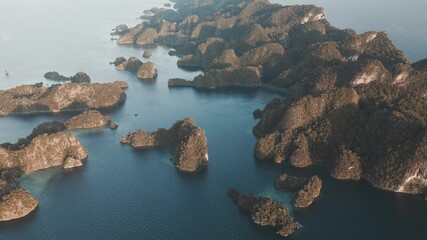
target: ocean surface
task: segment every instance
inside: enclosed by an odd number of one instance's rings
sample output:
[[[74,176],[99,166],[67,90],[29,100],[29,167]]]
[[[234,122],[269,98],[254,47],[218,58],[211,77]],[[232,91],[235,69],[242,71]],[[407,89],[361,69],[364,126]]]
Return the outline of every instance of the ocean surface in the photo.
[[[23,84],[43,83],[49,85],[54,83],[43,78],[44,73],[53,70],[67,76],[83,70],[89,74],[93,82],[129,81],[127,102],[118,108],[104,112],[121,126],[115,131],[104,129],[72,131],[89,150],[89,158],[83,167],[69,171],[56,168],[35,172],[20,179],[21,185],[36,197],[40,204],[37,210],[26,218],[0,224],[0,239],[181,239],[279,239],[273,230],[256,226],[228,197],[226,192],[229,187],[236,187],[239,191],[272,197],[287,204],[293,196],[285,192],[276,191],[273,186],[274,178],[283,171],[302,175],[319,174],[325,183],[320,198],[309,208],[303,211],[291,210],[293,215],[304,227],[289,239],[424,239],[427,222],[427,202],[416,196],[388,192],[372,188],[366,182],[338,181],[331,178],[321,169],[298,170],[256,161],[252,153],[256,140],[251,131],[256,122],[251,115],[255,108],[262,108],[274,97],[285,97],[276,89],[201,91],[183,88],[169,89],[166,82],[171,77],[192,78],[200,72],[185,72],[175,66],[177,58],[167,55],[169,48],[155,47],[151,59],[159,68],[159,76],[155,82],[142,82],[130,73],[116,71],[109,63],[119,56],[142,56],[143,49],[118,46],[109,37],[110,30],[121,22],[132,26],[139,22],[136,18],[146,9],[163,5],[164,1],[144,0],[113,1],[109,0],[0,0],[0,90]],[[329,22],[340,28],[351,27],[360,32],[371,30],[386,30],[398,47],[404,50],[413,62],[427,56],[427,17],[424,13],[427,6],[425,1],[313,1],[315,5],[324,6]],[[138,129],[151,130],[168,127],[185,117],[192,117],[206,131],[210,156],[208,170],[191,176],[177,171],[170,160],[172,153],[169,149],[135,150],[119,143],[120,137]],[[48,114],[43,115],[0,117],[0,142],[13,142],[29,134],[34,127],[41,122],[68,119],[72,114]],[[309,3],[305,1],[275,1],[285,4]],[[9,78],[4,77],[3,70],[9,70]]]

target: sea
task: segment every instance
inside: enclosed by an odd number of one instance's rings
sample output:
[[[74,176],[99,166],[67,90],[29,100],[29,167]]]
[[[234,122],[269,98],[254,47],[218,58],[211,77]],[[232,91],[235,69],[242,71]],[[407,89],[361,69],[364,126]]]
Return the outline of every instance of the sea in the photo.
[[[303,240],[326,239],[330,240],[391,239],[425,239],[427,222],[427,202],[419,196],[389,192],[374,188],[364,181],[339,181],[332,178],[322,168],[296,169],[268,162],[254,160],[253,151],[256,139],[251,130],[257,122],[251,114],[256,108],[262,108],[272,99],[287,96],[285,91],[269,87],[249,90],[233,89],[206,91],[187,88],[169,88],[167,82],[170,77],[190,79],[202,73],[179,69],[176,64],[177,57],[168,55],[170,48],[161,46],[150,48],[154,55],[149,59],[157,65],[159,73],[157,80],[148,82],[140,81],[131,73],[117,71],[109,63],[117,57],[141,57],[145,49],[118,45],[110,36],[111,29],[122,23],[132,26],[140,22],[138,18],[145,9],[162,6],[168,1],[140,0],[113,1],[109,0],[0,0],[0,89],[7,89],[15,86],[42,82],[47,86],[57,83],[43,78],[45,72],[56,71],[68,77],[79,71],[88,73],[93,82],[110,82],[123,79],[129,83],[126,102],[118,108],[102,111],[120,126],[114,131],[106,128],[72,131],[88,150],[89,157],[83,167],[66,171],[57,167],[28,174],[19,179],[21,185],[39,200],[39,207],[27,217],[13,221],[0,223],[0,240],[77,239],[208,239],[279,239],[274,230],[253,224],[249,215],[239,209],[226,194],[228,188],[233,187],[240,191],[272,198],[287,205],[292,215],[304,227],[287,239]],[[418,0],[399,1],[395,0],[359,1],[317,0],[307,1],[283,0],[274,2],[282,4],[314,4],[324,7],[327,19],[338,28],[352,28],[360,33],[371,30],[386,31],[398,48],[402,49],[412,62],[427,57],[426,1]],[[169,128],[174,122],[190,116],[206,131],[209,151],[209,168],[205,171],[189,175],[177,171],[170,160],[174,152],[166,148],[138,150],[119,143],[120,137],[139,129],[153,131],[159,128]],[[324,183],[321,195],[311,207],[304,210],[293,209],[289,204],[294,194],[274,189],[273,180],[282,172],[303,176],[319,175]],[[14,142],[27,135],[40,123],[53,120],[65,121],[74,114],[68,113],[0,117],[0,142]],[[10,73],[8,78],[3,73],[6,69]]]

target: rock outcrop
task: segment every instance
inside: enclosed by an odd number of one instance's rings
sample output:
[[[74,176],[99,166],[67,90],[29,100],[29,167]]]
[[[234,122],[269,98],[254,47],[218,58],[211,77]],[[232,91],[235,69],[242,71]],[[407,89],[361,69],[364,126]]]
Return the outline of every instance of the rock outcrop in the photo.
[[[282,204],[278,202],[268,198],[262,197],[256,197],[252,195],[248,194],[239,193],[236,189],[230,188],[227,193],[234,202],[242,209],[250,214],[253,222],[258,225],[263,226],[268,226],[272,227],[277,230],[277,234],[281,236],[286,237],[290,235],[300,228],[301,228],[301,225],[293,220],[289,213],[288,209]]]
[[[50,72],[48,72],[44,74],[44,76],[46,79],[58,81],[70,81],[70,78],[59,74],[58,72],[54,71]]]
[[[152,56],[152,52],[149,50],[145,50],[143,53],[143,58],[150,58]]]
[[[90,77],[86,73],[82,72],[79,72],[74,75],[75,76],[70,77],[72,83],[90,83],[91,81]]]
[[[106,83],[82,84],[72,83],[60,85],[53,85],[49,87],[44,87],[40,85],[23,85],[7,90],[0,90],[0,116],[15,114],[44,113],[51,112],[79,111],[89,109],[102,109],[116,106],[125,101],[126,95],[123,89],[127,87],[127,83],[122,81],[110,83]]]
[[[144,63],[137,58],[135,57],[130,57],[130,58],[126,60],[126,59],[122,57],[118,57],[114,62],[111,63],[115,65],[116,70],[121,71],[127,71],[136,74],[137,78],[141,80],[151,80],[157,78],[157,74],[158,74],[157,68],[155,64],[151,62],[148,62]]]
[[[74,75],[75,76],[67,77],[61,75],[57,72],[53,71],[54,72],[48,72],[44,74],[44,77],[47,79],[57,81],[70,81],[73,83],[90,83],[91,81],[90,77],[86,73],[82,72],[79,72]]]
[[[208,154],[207,141],[204,130],[196,126],[195,121],[189,118],[184,118],[186,119],[177,122],[169,129],[159,129],[154,132],[137,131],[121,138],[121,143],[126,143],[135,148],[141,148],[143,149],[161,146],[174,148],[175,152],[173,157],[173,161],[176,168],[184,172],[193,172],[201,170],[207,167],[208,161]]]
[[[146,62],[141,66],[140,67],[137,72],[137,78],[141,80],[151,80],[157,78],[157,68],[154,63],[150,62]]]
[[[105,116],[100,113],[99,111],[93,110],[87,110],[80,114],[69,119],[65,124],[69,130],[77,129],[81,129],[96,128],[107,126],[114,130],[115,129],[117,129],[118,125],[111,120],[109,116]]]

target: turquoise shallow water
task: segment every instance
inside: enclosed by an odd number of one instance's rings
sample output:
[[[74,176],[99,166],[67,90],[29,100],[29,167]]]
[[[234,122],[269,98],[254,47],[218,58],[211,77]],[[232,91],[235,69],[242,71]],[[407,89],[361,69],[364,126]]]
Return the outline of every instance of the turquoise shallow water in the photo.
[[[250,130],[256,123],[251,114],[254,109],[263,107],[270,99],[281,96],[274,90],[266,88],[245,91],[225,90],[213,92],[188,89],[168,89],[166,80],[172,77],[190,78],[199,73],[182,71],[176,67],[176,58],[168,55],[169,48],[155,47],[151,60],[157,64],[160,73],[157,81],[152,83],[141,82],[129,73],[117,72],[107,63],[118,56],[141,56],[143,50],[129,47],[120,47],[110,41],[109,30],[121,22],[132,26],[138,22],[135,18],[144,9],[163,5],[158,2],[145,0],[113,1],[91,0],[84,1],[46,0],[21,0],[17,1],[0,1],[0,71],[7,69],[11,75],[8,79],[0,76],[0,89],[27,83],[53,83],[42,78],[45,71],[55,70],[67,76],[79,71],[86,71],[94,82],[129,81],[128,97],[125,104],[114,110],[106,111],[120,126],[116,131],[104,129],[73,131],[89,151],[90,157],[84,167],[71,171],[54,168],[34,173],[21,179],[21,184],[39,199],[40,205],[36,212],[21,220],[0,224],[0,239],[276,239],[274,231],[253,225],[249,217],[241,212],[226,195],[226,190],[232,186],[242,191],[272,197],[286,203],[293,197],[287,193],[275,191],[272,184],[274,179],[282,170],[281,166],[255,161],[251,152],[256,141]],[[297,174],[319,173],[325,182],[321,197],[311,208],[304,211],[292,211],[295,217],[305,227],[289,239],[423,239],[426,224],[427,203],[417,197],[380,191],[363,182],[340,182],[327,177],[324,172],[313,169],[301,171],[286,169]],[[171,152],[165,148],[141,152],[119,144],[119,137],[137,129],[154,130],[160,127],[167,127],[187,116],[194,118],[205,130],[208,138],[210,161],[208,170],[192,176],[179,173],[170,162]],[[14,141],[29,134],[32,128],[44,121],[69,119],[70,113],[34,116],[17,116],[0,118],[0,142]],[[345,18],[324,6],[332,17],[331,22],[335,24]],[[423,38],[415,38],[419,46],[423,46]],[[426,46],[418,48],[420,52],[427,50]],[[356,24],[368,30],[370,26]],[[417,59],[417,55],[410,55],[411,59]],[[405,42],[404,37],[395,41]],[[384,30],[390,26],[384,22]]]

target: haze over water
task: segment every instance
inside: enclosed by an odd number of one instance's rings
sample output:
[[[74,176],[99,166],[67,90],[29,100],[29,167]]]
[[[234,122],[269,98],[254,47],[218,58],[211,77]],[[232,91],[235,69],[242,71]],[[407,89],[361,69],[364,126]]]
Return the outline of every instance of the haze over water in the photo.
[[[164,2],[144,0],[109,1],[103,0],[19,0],[0,2],[0,90],[19,85],[43,82],[48,85],[55,83],[44,79],[43,74],[48,71],[56,71],[67,76],[83,71],[89,74],[93,82],[129,81],[127,102],[117,109],[105,112],[121,126],[115,131],[104,129],[73,131],[89,151],[89,158],[83,167],[70,171],[55,168],[34,173],[21,179],[21,185],[39,200],[40,205],[36,212],[24,219],[0,224],[0,239],[276,239],[275,231],[255,226],[248,215],[242,213],[226,194],[228,187],[235,187],[240,191],[267,196],[288,203],[293,195],[273,190],[273,180],[285,167],[255,161],[252,153],[256,140],[251,131],[256,122],[251,115],[255,108],[263,108],[272,98],[281,97],[277,91],[269,89],[238,91],[234,90],[202,91],[182,88],[169,90],[167,83],[168,78],[177,77],[190,79],[199,73],[180,70],[176,66],[176,58],[168,55],[169,48],[156,47],[150,60],[158,66],[159,74],[157,81],[149,83],[139,81],[131,74],[117,71],[108,63],[119,56],[127,57],[134,56],[141,58],[143,49],[117,46],[109,37],[110,29],[121,23],[133,26],[139,22],[136,18],[145,9],[162,6]],[[419,197],[373,189],[366,182],[346,182],[333,180],[323,171],[316,169],[302,170],[286,170],[303,176],[318,172],[325,183],[319,200],[305,211],[292,211],[295,217],[304,227],[289,239],[424,239],[427,222],[427,203]],[[386,30],[396,44],[414,61],[427,56],[426,15],[420,14],[427,6],[423,1],[410,1],[405,4],[398,1],[359,1],[345,4],[341,1],[313,1],[316,5],[325,7],[326,18],[335,26],[355,28],[359,33],[370,30]],[[161,127],[168,128],[176,121],[190,116],[206,131],[209,150],[209,169],[193,176],[178,173],[170,161],[172,154],[168,149],[157,149],[146,151],[135,150],[119,144],[119,137],[137,129],[154,130]],[[55,114],[51,115],[0,117],[0,143],[14,141],[29,134],[36,125],[44,121],[67,120],[72,114]],[[293,1],[277,1],[285,4],[306,3]],[[11,76],[6,79],[2,73],[7,69]]]

